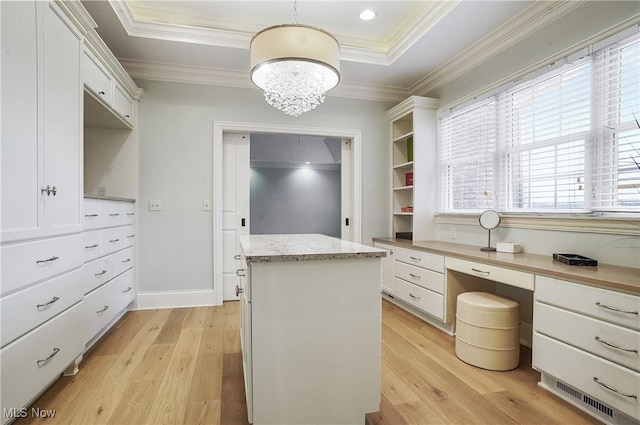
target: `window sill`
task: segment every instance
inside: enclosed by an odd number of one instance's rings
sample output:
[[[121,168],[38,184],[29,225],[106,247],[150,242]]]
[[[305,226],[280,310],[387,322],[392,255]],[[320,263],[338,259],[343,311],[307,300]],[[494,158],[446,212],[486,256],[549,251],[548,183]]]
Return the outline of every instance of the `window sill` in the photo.
[[[632,218],[626,217],[609,217],[563,216],[501,215],[500,227],[507,227],[525,229],[560,231],[586,233],[625,235],[640,237],[640,219],[636,216]],[[436,224],[465,225],[478,225],[479,214],[457,214],[437,213],[436,218]]]

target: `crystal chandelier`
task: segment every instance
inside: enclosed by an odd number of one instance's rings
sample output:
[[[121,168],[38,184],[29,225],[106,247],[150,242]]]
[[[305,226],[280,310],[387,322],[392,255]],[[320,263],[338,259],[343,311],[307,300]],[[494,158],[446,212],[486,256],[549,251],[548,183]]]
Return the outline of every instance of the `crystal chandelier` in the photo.
[[[294,1],[294,23],[269,27],[257,33],[251,41],[251,78],[254,84],[263,90],[266,101],[271,105],[291,116],[298,116],[314,108],[324,101],[326,92],[336,86],[340,80],[339,65],[340,46],[336,39],[326,31],[310,26],[297,24],[297,5]]]

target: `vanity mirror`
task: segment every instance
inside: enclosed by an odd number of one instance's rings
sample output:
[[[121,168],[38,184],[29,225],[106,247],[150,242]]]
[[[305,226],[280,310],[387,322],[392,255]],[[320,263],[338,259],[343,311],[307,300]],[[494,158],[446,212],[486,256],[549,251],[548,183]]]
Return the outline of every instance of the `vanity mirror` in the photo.
[[[488,231],[488,242],[486,247],[482,247],[480,251],[496,251],[496,247],[491,247],[490,236],[491,230],[495,228],[499,225],[501,220],[500,215],[496,211],[492,210],[486,210],[481,214],[479,218],[479,225]]]

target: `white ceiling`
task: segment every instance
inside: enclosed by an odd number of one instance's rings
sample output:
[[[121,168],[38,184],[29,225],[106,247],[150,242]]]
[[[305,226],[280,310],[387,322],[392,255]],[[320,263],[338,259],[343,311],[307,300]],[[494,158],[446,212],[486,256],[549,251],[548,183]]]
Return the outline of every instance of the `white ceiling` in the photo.
[[[353,1],[299,0],[297,4],[298,22],[322,28],[332,33],[341,44],[341,84],[328,95],[392,101],[402,100],[410,94],[422,95],[448,82],[580,5],[582,1],[534,1],[530,0],[392,1],[359,0]],[[294,1],[82,1],[98,26],[96,30],[133,78],[201,83],[242,87],[252,87],[249,77],[249,45],[252,35],[265,27],[294,21]],[[357,17],[365,7],[377,13],[375,20],[364,22]]]

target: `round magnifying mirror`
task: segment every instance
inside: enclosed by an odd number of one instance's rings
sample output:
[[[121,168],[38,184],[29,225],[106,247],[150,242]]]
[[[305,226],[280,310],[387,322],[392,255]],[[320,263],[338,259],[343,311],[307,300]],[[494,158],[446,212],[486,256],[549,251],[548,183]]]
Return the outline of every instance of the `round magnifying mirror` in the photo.
[[[487,210],[482,213],[479,218],[479,223],[484,229],[488,230],[488,243],[486,247],[481,248],[482,251],[495,251],[497,248],[491,247],[490,238],[490,233],[492,229],[496,228],[499,224],[501,219],[499,214],[493,210]]]

